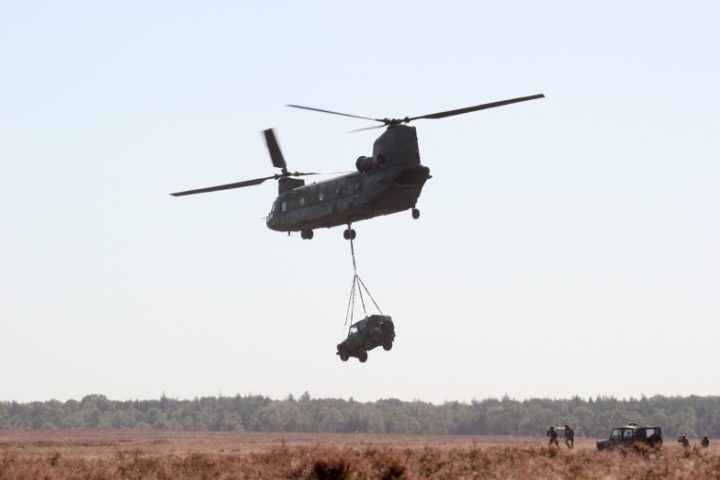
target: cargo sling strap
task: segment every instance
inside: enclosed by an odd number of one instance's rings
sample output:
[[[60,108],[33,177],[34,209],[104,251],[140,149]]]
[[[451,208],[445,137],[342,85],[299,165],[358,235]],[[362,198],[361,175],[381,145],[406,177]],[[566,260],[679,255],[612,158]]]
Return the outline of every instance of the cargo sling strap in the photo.
[[[350,242],[353,270],[353,277],[350,296],[346,313],[345,324],[347,326],[349,318],[351,326],[353,324],[356,296],[359,296],[364,315],[367,316],[365,301],[363,294],[363,289],[373,303],[378,312],[382,315],[382,311],[372,296],[370,292],[360,277],[357,272],[356,261],[353,240],[351,237]]]

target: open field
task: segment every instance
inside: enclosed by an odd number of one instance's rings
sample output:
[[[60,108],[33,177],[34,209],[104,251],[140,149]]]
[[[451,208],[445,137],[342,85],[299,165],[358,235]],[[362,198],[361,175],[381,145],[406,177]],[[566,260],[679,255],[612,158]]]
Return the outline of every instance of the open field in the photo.
[[[720,447],[713,442],[710,449],[702,450],[695,447],[685,451],[669,438],[663,448],[656,451],[645,449],[607,453],[595,452],[592,439],[579,439],[574,450],[547,448],[542,437],[408,436],[400,435],[267,433],[227,433],[143,430],[53,430],[49,431],[0,431],[0,479],[71,478],[175,479],[180,478],[337,478],[512,478],[516,479],[559,478],[720,478]]]

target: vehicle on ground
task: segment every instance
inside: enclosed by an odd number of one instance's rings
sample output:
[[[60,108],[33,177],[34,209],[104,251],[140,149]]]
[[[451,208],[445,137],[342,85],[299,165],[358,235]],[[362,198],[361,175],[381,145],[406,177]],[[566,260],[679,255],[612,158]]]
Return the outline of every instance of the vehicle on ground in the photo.
[[[618,447],[626,446],[630,446],[634,444],[644,444],[653,447],[658,447],[663,443],[661,427],[653,426],[639,426],[635,423],[629,423],[628,425],[614,428],[611,433],[609,439],[596,442],[597,450],[611,450]]]
[[[395,336],[394,325],[391,317],[383,315],[371,315],[355,323],[350,326],[347,338],[337,346],[337,353],[342,361],[346,361],[351,357],[357,357],[362,364],[367,360],[368,356],[367,352],[381,345],[384,350],[388,351],[392,349]]]

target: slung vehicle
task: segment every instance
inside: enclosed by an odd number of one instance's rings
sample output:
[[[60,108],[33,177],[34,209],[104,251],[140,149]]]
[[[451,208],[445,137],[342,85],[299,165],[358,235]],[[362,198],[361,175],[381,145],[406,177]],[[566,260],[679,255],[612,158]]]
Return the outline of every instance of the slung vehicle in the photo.
[[[367,360],[368,356],[367,352],[381,345],[384,350],[388,351],[392,349],[393,343],[395,336],[394,324],[390,316],[382,315],[371,315],[353,324],[349,329],[348,336],[344,341],[337,345],[337,353],[342,361],[346,361],[351,357],[357,357],[362,364]]]
[[[611,433],[609,439],[596,442],[596,446],[598,450],[609,450],[623,446],[629,446],[638,443],[645,444],[651,447],[659,446],[663,443],[662,435],[662,431],[661,427],[653,426],[639,426],[635,423],[629,423],[628,425],[614,428]]]
[[[282,232],[300,231],[302,239],[312,239],[314,229],[346,225],[343,235],[345,239],[355,238],[355,232],[351,227],[354,222],[411,209],[413,218],[419,218],[420,213],[416,206],[425,183],[431,177],[429,168],[421,164],[416,129],[405,124],[418,119],[438,119],[535,99],[544,98],[543,93],[431,114],[397,119],[365,117],[297,105],[287,105],[291,107],[379,122],[383,124],[359,130],[388,127],[374,142],[372,156],[360,156],[355,163],[356,172],[308,185],[299,177],[319,174],[314,172],[290,172],[272,129],[263,131],[273,166],[280,169],[281,173],[265,177],[222,185],[179,192],[170,195],[181,196],[258,185],[270,179],[278,180],[278,196],[274,202],[266,222],[269,229]]]

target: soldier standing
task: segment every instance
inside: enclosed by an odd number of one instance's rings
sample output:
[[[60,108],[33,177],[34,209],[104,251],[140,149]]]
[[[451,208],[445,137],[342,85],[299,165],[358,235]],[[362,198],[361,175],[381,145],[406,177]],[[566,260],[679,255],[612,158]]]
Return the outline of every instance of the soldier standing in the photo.
[[[710,442],[708,436],[704,436],[701,441],[701,446],[704,448],[708,448]]]
[[[682,443],[680,444],[684,447],[682,448],[689,448],[689,441],[686,435],[683,435],[678,438],[678,443]]]
[[[556,447],[559,447],[558,437],[558,433],[557,432],[554,428],[554,426],[550,426],[550,428],[546,434],[549,437],[548,446],[555,444]]]
[[[574,432],[567,423],[564,427],[564,441],[566,445],[567,445],[569,449],[572,449],[574,445]]]

